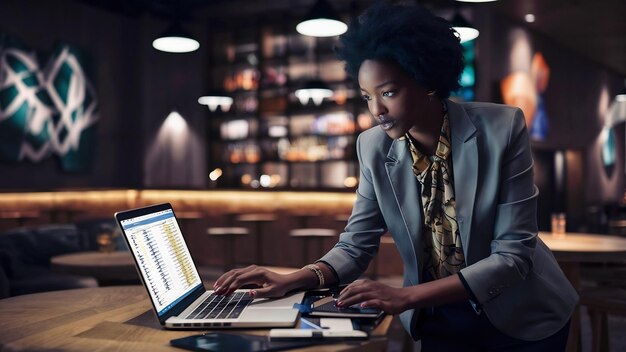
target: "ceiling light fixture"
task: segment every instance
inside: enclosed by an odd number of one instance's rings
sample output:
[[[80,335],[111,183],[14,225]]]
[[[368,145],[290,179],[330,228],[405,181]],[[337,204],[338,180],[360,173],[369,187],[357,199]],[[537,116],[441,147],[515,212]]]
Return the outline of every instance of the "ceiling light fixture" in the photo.
[[[198,49],[200,45],[198,41],[196,40],[186,31],[182,27],[179,23],[173,23],[163,34],[153,41],[152,45],[155,49],[166,52],[175,53],[183,53],[192,52]]]
[[[341,21],[327,0],[317,0],[316,2],[305,18],[296,27],[297,32],[303,35],[317,37],[329,37],[341,35],[347,31],[347,24]]]
[[[474,39],[479,36],[479,31],[464,18],[458,10],[457,10],[451,21],[452,28],[458,33],[461,43],[463,43]]]
[[[303,88],[296,90],[294,93],[299,100],[302,105],[306,105],[308,103],[309,99],[313,100],[315,105],[321,105],[323,99],[332,97],[334,93],[324,82],[318,79],[308,81]]]
[[[230,109],[234,101],[232,97],[221,95],[209,95],[205,96],[198,97],[198,103],[202,105],[207,105],[210,111],[215,112],[219,106],[222,112],[228,112]]]
[[[531,23],[535,22],[535,15],[530,13],[524,16],[524,18],[527,23]]]

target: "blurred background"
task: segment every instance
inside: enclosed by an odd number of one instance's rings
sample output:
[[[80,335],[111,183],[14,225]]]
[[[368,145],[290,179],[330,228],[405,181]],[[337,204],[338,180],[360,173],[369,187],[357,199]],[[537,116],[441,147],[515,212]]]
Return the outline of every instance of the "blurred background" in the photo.
[[[257,261],[281,267],[299,267],[332,246],[350,213],[359,174],[354,147],[357,135],[375,125],[357,88],[333,53],[337,33],[305,33],[296,26],[322,10],[346,24],[374,1],[358,0],[261,0],[3,0],[0,4],[0,231],[0,257],[5,273],[4,296],[63,288],[115,283],[115,275],[98,282],[84,281],[61,284],[19,269],[29,266],[39,274],[69,274],[51,267],[51,258],[68,253],[126,248],[110,216],[116,211],[164,201],[173,202],[193,255],[203,268],[220,268]],[[452,23],[462,35],[465,63],[460,89],[451,98],[457,101],[483,101],[516,105],[524,111],[531,138],[536,183],[540,190],[538,218],[540,230],[626,237],[626,85],[626,3],[622,0],[505,0],[477,3],[448,0],[416,1]],[[403,269],[391,238],[386,236],[380,251],[385,265],[371,265],[367,275],[374,277],[398,276]],[[210,237],[210,227],[245,227],[248,237]],[[608,270],[602,259],[586,266],[592,281]],[[313,243],[289,233],[292,229],[331,229],[311,235]],[[625,274],[622,266],[610,264],[612,278]],[[281,243],[290,249],[276,255],[271,243]],[[241,248],[229,257],[223,248]],[[128,276],[120,276],[117,283],[128,283]],[[37,278],[24,285],[17,280]],[[626,278],[611,285],[624,285]]]
[[[72,188],[264,189],[353,191],[359,182],[354,143],[359,132],[372,126],[372,121],[353,83],[331,51],[338,37],[315,37],[298,34],[296,26],[310,11],[316,1],[128,0],[6,1],[0,5],[3,56],[2,101],[0,106],[1,190],[44,190]],[[567,212],[571,229],[597,227],[608,231],[608,217],[623,217],[624,189],[624,108],[615,97],[623,91],[626,72],[625,3],[617,0],[587,1],[565,0],[537,1],[510,0],[481,3],[446,1],[418,1],[448,20],[461,20],[480,31],[479,37],[464,43],[467,65],[454,100],[509,103],[523,108],[532,137],[536,180],[541,192],[540,226],[548,228],[550,212]],[[185,53],[172,53],[156,50],[151,43],[175,27],[197,42],[199,49]],[[372,2],[337,0],[329,6],[346,24]],[[295,92],[313,81],[324,84],[331,92],[319,101],[298,99]],[[11,78],[20,70],[16,65],[24,65],[33,82],[16,85]],[[210,96],[228,98],[228,104],[207,103]],[[61,57],[64,49],[71,53],[71,59]]]

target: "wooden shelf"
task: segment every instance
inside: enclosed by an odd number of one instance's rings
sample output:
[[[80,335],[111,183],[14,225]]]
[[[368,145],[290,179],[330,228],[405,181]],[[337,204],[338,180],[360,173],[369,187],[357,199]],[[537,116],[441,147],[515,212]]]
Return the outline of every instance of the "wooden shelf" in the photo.
[[[241,57],[231,63],[221,60],[210,66],[213,77],[226,77],[232,85],[239,86],[242,82],[232,82],[232,78],[239,79],[237,70],[253,69],[258,76],[254,77],[255,89],[247,90],[238,89],[230,93],[236,100],[230,112],[217,114],[206,135],[213,136],[207,146],[209,171],[219,166],[223,171],[221,179],[209,185],[215,188],[233,187],[250,188],[249,184],[243,185],[242,178],[259,182],[261,175],[269,175],[281,180],[280,189],[354,189],[343,186],[344,179],[357,177],[359,173],[354,146],[358,132],[357,117],[363,108],[354,82],[345,78],[343,71],[336,71],[338,61],[331,50],[334,39],[314,39],[287,32],[282,28],[258,21],[257,26],[246,28],[247,37],[237,34],[240,29],[235,25],[225,33],[215,33],[223,40],[219,42],[223,46],[214,45],[212,50],[225,50],[246,44],[257,49],[252,52],[259,61],[252,66],[243,54],[239,53]],[[323,77],[335,76],[339,78],[325,82],[332,88],[342,91],[341,104],[326,99],[321,105],[301,105],[293,93],[315,72]],[[352,120],[346,129],[355,131],[347,133],[330,133],[314,132],[319,126],[306,126],[307,122],[301,121],[304,125],[293,125],[291,119],[298,115],[312,115],[315,120],[326,119],[330,113],[347,112],[346,116]],[[249,120],[247,136],[239,138],[221,138],[222,125],[236,119]],[[249,96],[257,98],[257,111],[237,112],[237,98],[244,99]],[[296,157],[284,158],[285,148],[294,147],[293,155],[310,155],[312,160],[300,160]],[[269,127],[281,126],[287,131],[283,137],[268,136]],[[330,121],[332,130],[344,130],[341,125],[343,120]],[[227,57],[228,55],[216,51],[212,57]],[[286,121],[271,121],[274,116],[284,117]],[[331,141],[330,148],[319,144],[326,141]],[[331,67],[332,71],[320,72],[321,68]],[[286,139],[290,144],[278,146]],[[321,149],[305,150],[308,146]],[[212,81],[224,84],[219,78]],[[249,40],[253,37],[257,38],[254,43]],[[240,136],[235,130],[232,135]],[[219,90],[225,87],[211,87]],[[299,132],[310,128],[312,131]],[[235,159],[243,162],[232,163]],[[244,38],[238,43],[237,38]]]

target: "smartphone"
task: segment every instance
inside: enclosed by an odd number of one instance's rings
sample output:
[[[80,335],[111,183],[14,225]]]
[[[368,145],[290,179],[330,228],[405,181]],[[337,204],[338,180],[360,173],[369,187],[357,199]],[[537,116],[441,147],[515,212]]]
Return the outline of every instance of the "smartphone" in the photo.
[[[268,336],[261,336],[255,335],[220,332],[211,332],[204,334],[196,335],[170,340],[172,346],[193,351],[230,351],[247,352],[278,351],[299,348],[328,343],[328,341],[310,340],[306,339],[297,341],[270,341]]]

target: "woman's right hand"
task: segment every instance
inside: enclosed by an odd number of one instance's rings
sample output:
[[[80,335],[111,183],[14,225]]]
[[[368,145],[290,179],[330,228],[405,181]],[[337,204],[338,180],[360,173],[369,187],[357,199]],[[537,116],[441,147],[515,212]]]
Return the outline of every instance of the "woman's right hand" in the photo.
[[[220,295],[229,295],[239,288],[245,285],[249,285],[253,284],[260,287],[251,290],[250,295],[259,298],[273,298],[282,297],[288,292],[297,288],[297,279],[291,274],[284,275],[276,273],[260,266],[252,265],[244,268],[230,270],[221,276],[215,283],[213,287],[216,293]]]

